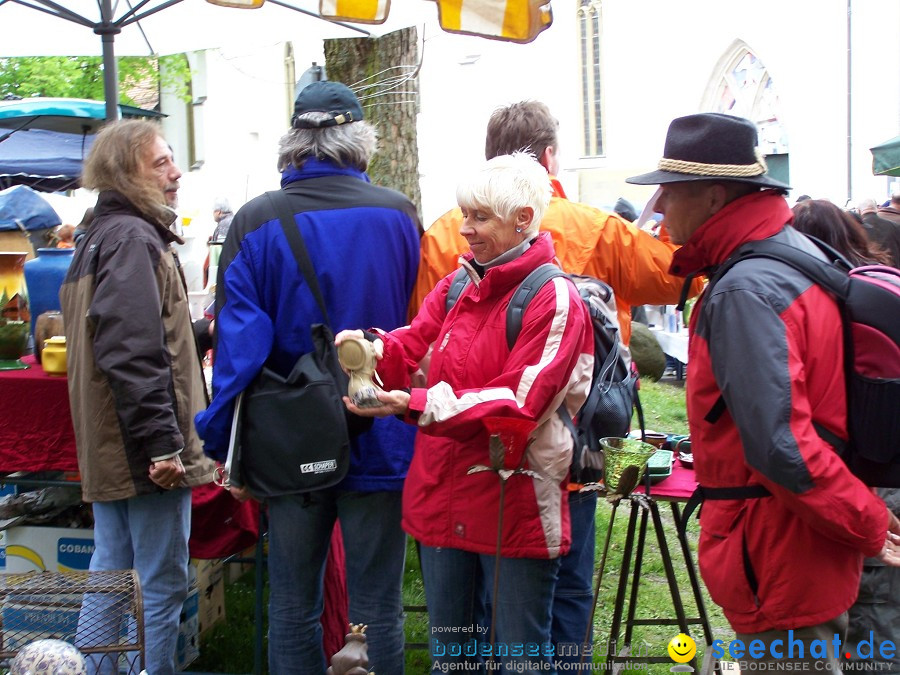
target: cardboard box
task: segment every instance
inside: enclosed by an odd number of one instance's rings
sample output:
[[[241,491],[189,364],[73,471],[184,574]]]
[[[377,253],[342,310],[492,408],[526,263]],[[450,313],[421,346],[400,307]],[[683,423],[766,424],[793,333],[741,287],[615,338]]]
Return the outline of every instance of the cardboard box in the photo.
[[[180,618],[175,663],[177,671],[182,671],[190,664],[199,657],[199,595],[197,589],[193,589],[188,594],[183,606]]]
[[[49,606],[22,602],[9,602],[4,604],[0,613],[4,629],[2,645],[4,651],[15,651],[36,640],[43,639],[57,639],[73,642],[75,638],[81,605],[80,595],[58,597],[61,606]]]
[[[0,537],[0,546],[3,546],[3,552],[0,556],[0,572],[13,573],[40,571],[62,572],[75,570],[87,571],[94,548],[93,529],[60,528],[33,526],[12,527],[5,532],[5,547]]]
[[[225,601],[224,586],[225,566],[221,560],[214,560],[192,559],[190,572],[191,588],[196,588],[199,595],[198,611],[199,617],[199,634],[203,634],[218,622],[225,619]]]
[[[199,634],[202,635],[219,622],[224,621],[226,617],[225,608],[225,602],[224,579],[220,578],[219,580],[205,590],[199,591]]]

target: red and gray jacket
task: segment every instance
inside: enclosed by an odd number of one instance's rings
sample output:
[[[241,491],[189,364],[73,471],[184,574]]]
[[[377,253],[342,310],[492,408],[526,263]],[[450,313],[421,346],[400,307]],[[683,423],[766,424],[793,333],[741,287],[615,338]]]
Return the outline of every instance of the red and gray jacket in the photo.
[[[687,402],[698,483],[708,488],[762,486],[772,494],[763,498],[705,501],[702,508],[699,554],[700,571],[713,600],[722,607],[734,630],[746,633],[800,628],[831,620],[849,608],[857,594],[863,556],[878,554],[887,533],[888,513],[882,500],[850,473],[831,446],[819,437],[813,422],[846,439],[846,406],[840,314],[835,303],[823,290],[784,263],[765,259],[753,259],[737,264],[717,282],[711,295],[704,292],[691,315]],[[672,274],[711,273],[743,243],[770,237],[819,255],[815,246],[790,226],[791,211],[777,191],[763,191],[735,200],[701,226],[673,257]]]
[[[555,412],[563,402],[573,416],[584,402],[590,382],[593,359],[592,329],[586,308],[571,281],[561,276],[544,285],[527,307],[517,341],[510,350],[506,341],[506,309],[513,292],[530,271],[555,258],[550,234],[542,233],[520,257],[487,270],[481,279],[470,266],[472,280],[448,314],[444,303],[453,274],[442,279],[427,297],[411,325],[383,335],[386,351],[378,369],[387,389],[409,387],[409,377],[433,343],[426,388],[412,388],[407,420],[418,425],[415,449],[403,493],[403,528],[423,544],[492,555],[496,550],[500,487],[498,476],[490,471],[468,474],[470,467],[489,464],[489,435],[485,422],[497,417],[536,423],[533,442],[525,451],[521,445],[506,455],[505,467],[517,468],[524,452],[524,467],[536,475],[511,475],[505,488],[502,548],[505,557],[554,558],[567,552],[571,542],[565,485],[572,454],[572,438]],[[463,265],[469,267],[470,254],[463,257]]]

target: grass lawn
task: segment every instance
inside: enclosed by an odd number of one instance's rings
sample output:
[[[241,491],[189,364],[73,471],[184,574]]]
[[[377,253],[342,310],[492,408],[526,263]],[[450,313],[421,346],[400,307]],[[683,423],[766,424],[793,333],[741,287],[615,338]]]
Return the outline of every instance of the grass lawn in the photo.
[[[188,669],[194,672],[251,673],[253,668],[254,606],[253,574],[249,573],[226,588],[226,622],[216,626],[203,636],[201,643],[201,657]],[[426,647],[428,640],[427,615],[424,611],[424,592],[414,545],[409,541],[404,586],[404,602],[407,606],[406,632],[407,638],[407,675],[423,675],[431,670]],[[596,614],[594,636],[595,655],[604,653],[611,628],[612,611],[630,509],[623,504],[617,511],[611,544]],[[679,383],[642,382],[641,396],[647,428],[670,433],[687,433],[684,392]],[[636,618],[645,619],[675,616],[658,547],[650,524],[642,567]],[[637,625],[632,640],[634,652],[652,656],[666,656],[667,642],[679,632],[675,625],[659,626]],[[682,599],[688,617],[697,615],[687,575],[675,538],[670,536],[670,546]],[[709,601],[704,589],[705,604],[715,638],[729,640],[733,635],[719,609]],[[611,505],[601,499],[597,510],[598,562],[612,509]],[[671,512],[667,504],[660,504],[660,511],[667,532],[675,532]],[[654,675],[665,675],[673,663],[649,664],[646,670]],[[688,529],[690,542],[696,545],[697,525],[694,519]],[[699,625],[693,625],[690,632],[698,642],[702,642],[702,632]],[[594,660],[600,663],[604,657],[597,655]],[[697,658],[702,660],[702,648]]]

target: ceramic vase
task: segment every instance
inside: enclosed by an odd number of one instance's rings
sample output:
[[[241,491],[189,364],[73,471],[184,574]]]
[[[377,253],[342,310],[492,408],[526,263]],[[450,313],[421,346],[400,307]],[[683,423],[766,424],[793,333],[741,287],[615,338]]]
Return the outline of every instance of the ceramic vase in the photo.
[[[63,316],[61,311],[51,310],[53,311],[42,312],[36,319],[33,333],[35,346],[34,353],[38,363],[42,363],[42,348],[46,340],[56,336],[62,336],[65,334]]]
[[[75,249],[44,248],[37,248],[37,257],[25,263],[25,281],[28,289],[29,307],[31,314],[31,330],[34,335],[36,318],[41,314],[48,311],[60,310],[59,292],[72,260]],[[40,343],[35,340],[36,347]]]
[[[23,252],[0,252],[0,316],[11,321],[30,320],[29,307],[24,272],[24,267],[27,255]]]

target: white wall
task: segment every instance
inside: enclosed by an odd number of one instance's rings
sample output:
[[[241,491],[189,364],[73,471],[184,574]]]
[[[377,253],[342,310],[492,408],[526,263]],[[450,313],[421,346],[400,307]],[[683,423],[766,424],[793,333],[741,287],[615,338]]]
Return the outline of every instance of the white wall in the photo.
[[[561,179],[570,197],[606,206],[622,195],[641,205],[654,189],[624,184],[624,177],[653,169],[661,155],[667,126],[674,117],[701,111],[719,61],[739,39],[757,55],[773,77],[790,146],[790,171],[794,197],[803,192],[843,204],[847,198],[847,0],[603,0],[604,157],[580,158],[580,87],[575,16],[577,0],[553,0],[554,24],[526,46],[445,33],[437,27],[435,11],[424,11],[428,21],[417,25],[423,43],[418,122],[423,219],[426,226],[455,203],[455,184],[466,168],[483,159],[485,125],[494,108],[527,98],[544,101],[561,122]],[[287,130],[291,102],[284,80],[284,39],[227,45],[194,57],[197,88],[206,98],[195,114],[204,167],[183,177],[182,213],[194,218],[190,227],[200,236],[212,229],[211,202],[219,194],[229,197],[236,208],[251,197],[279,184],[275,168],[278,138]],[[853,0],[852,198],[886,199],[889,194],[889,179],[872,176],[869,148],[900,133],[900,3],[896,0]],[[313,62],[324,63],[320,38],[294,36],[297,78]],[[166,98],[162,109],[172,115],[165,123],[175,138],[186,141],[185,106]]]

